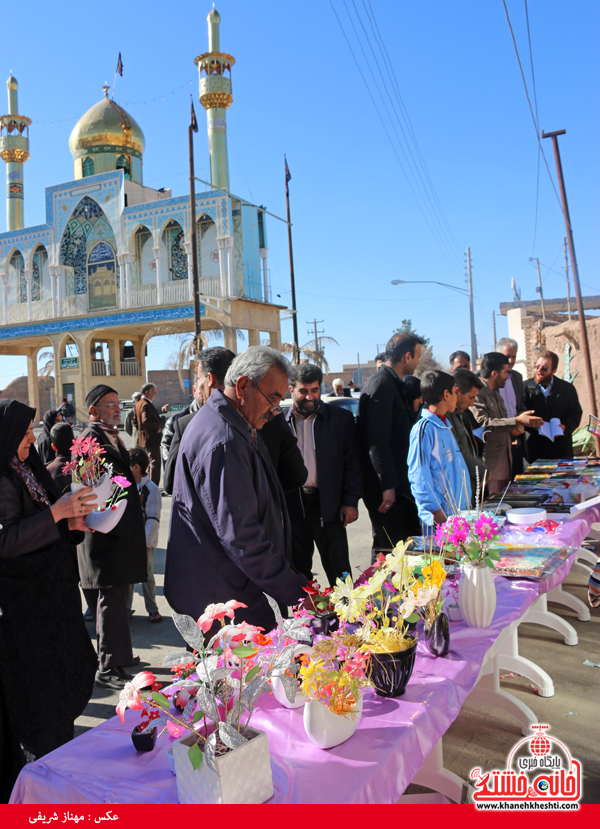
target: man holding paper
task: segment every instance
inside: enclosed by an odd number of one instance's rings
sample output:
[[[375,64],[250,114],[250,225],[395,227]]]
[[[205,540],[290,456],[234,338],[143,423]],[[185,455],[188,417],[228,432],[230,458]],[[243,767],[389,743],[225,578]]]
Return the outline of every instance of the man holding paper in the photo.
[[[579,426],[582,415],[582,410],[575,387],[570,383],[555,377],[559,362],[558,356],[550,351],[545,351],[538,357],[534,370],[534,376],[524,384],[524,405],[545,421],[539,429],[527,428],[527,452],[530,464],[539,458],[548,459],[573,458],[572,434]]]

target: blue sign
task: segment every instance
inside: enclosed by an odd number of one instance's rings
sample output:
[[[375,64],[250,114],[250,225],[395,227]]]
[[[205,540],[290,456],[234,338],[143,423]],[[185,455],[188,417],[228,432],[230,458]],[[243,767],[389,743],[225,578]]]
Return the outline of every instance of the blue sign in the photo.
[[[190,387],[190,381],[188,378],[184,378],[183,381],[184,390],[185,389],[189,389]]]

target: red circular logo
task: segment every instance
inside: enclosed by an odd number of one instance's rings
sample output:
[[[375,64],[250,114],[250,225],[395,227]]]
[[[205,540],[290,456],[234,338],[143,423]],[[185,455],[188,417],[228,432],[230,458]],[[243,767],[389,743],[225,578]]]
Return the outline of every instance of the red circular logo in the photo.
[[[530,750],[533,755],[538,756],[543,756],[549,753],[551,745],[548,739],[543,734],[539,733],[530,741]]]

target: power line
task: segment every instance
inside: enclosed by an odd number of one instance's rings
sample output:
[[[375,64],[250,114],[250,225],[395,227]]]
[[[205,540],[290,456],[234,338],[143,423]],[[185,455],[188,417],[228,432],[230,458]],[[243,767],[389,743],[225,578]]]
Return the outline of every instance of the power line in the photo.
[[[521,75],[530,112],[533,121],[539,148],[543,157],[548,174],[554,191],[562,213],[563,211],[561,201],[552,177],[544,151],[541,142],[539,130],[533,110],[522,65],[521,62],[515,37],[506,3],[506,0],[502,0],[513,43]]]
[[[535,107],[536,125],[537,131],[539,136],[539,119],[533,60],[532,51],[530,28],[528,12],[527,0],[524,0],[527,26],[531,73]],[[535,246],[537,231],[539,192],[540,155],[541,147],[538,145],[537,164],[536,195],[534,229],[534,235],[532,249],[532,255],[535,251]]]

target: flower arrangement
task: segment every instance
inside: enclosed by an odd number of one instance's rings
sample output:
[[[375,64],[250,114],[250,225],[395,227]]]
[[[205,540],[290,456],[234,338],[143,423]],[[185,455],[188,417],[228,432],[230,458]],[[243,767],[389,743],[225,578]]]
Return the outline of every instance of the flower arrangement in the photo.
[[[247,607],[242,603],[232,600],[228,602],[209,605],[197,621],[186,615],[174,614],[173,619],[180,634],[193,651],[172,651],[163,659],[163,667],[170,667],[179,677],[163,694],[156,688],[154,675],[149,672],[140,673],[121,691],[117,712],[123,721],[125,708],[144,709],[147,719],[145,723],[165,727],[172,739],[181,738],[187,731],[195,738],[187,753],[194,771],[205,761],[209,768],[217,773],[216,758],[249,742],[246,733],[259,696],[269,690],[269,680],[274,670],[286,671],[292,661],[296,643],[273,646],[273,637],[263,635],[262,628],[243,622],[234,624],[235,609]],[[306,629],[299,620],[283,620],[276,602],[267,596],[279,622],[287,622],[286,626],[281,625],[281,638],[295,634],[309,637]],[[288,698],[295,699],[297,681],[290,675],[283,684]],[[220,629],[205,645],[205,636],[216,620],[222,624]],[[142,696],[139,690],[150,686],[150,696]]]
[[[110,509],[115,510],[118,502],[124,497],[126,497],[126,489],[132,484],[125,476],[114,476],[111,480],[111,493],[108,499],[96,511],[102,512]]]
[[[436,528],[435,541],[443,551],[447,551],[453,553],[464,562],[469,562],[476,565],[484,564],[493,569],[494,567],[493,560],[499,560],[500,556],[498,552],[489,546],[499,538],[500,529],[493,516],[482,512],[474,522],[470,522],[460,516],[453,516]]]
[[[316,579],[314,579],[307,585],[302,588],[308,595],[312,599],[313,609],[304,608],[304,613],[310,615],[323,614],[333,612],[333,608],[331,600],[331,595],[334,589],[330,587],[325,589],[321,588]]]
[[[313,653],[310,658],[304,660],[300,670],[302,692],[307,699],[318,701],[335,714],[346,717],[357,717],[356,705],[359,698],[360,689],[368,684],[365,674],[370,652],[364,650],[363,642],[355,635],[342,632],[322,641],[315,645]]]
[[[78,437],[74,440],[71,449],[72,460],[65,465],[63,475],[71,474],[73,482],[88,487],[93,487],[98,485],[105,474],[112,475],[112,465],[107,463],[101,456],[105,453],[105,449],[101,447],[96,438],[89,436],[85,438]]]
[[[431,556],[429,564],[419,569],[421,578],[417,578],[411,587],[414,597],[414,609],[423,620],[427,626],[431,626],[435,618],[442,610],[444,600],[441,590],[442,585],[446,578],[446,572],[442,563]],[[407,602],[410,608],[410,597]],[[416,568],[413,573],[417,572]]]

